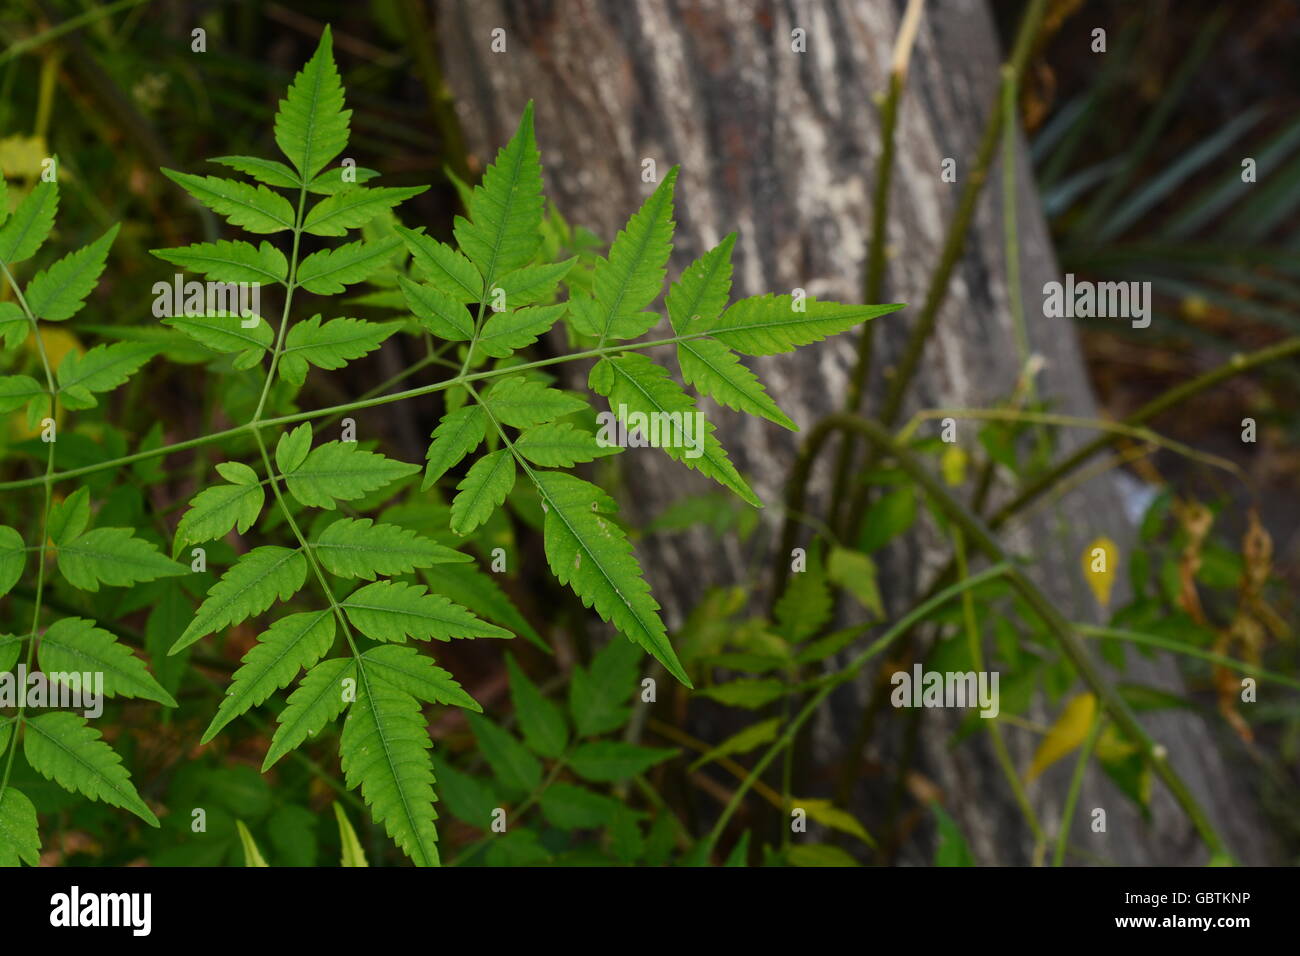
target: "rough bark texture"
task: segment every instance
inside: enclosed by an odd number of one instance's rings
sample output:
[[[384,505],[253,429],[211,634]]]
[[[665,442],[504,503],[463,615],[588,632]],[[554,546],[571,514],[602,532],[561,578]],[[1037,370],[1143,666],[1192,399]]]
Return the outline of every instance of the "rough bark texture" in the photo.
[[[610,238],[653,186],[641,183],[642,159],[653,158],[661,172],[679,163],[677,245],[670,276],[735,229],[735,296],[800,288],[824,298],[860,302],[871,189],[880,142],[873,97],[884,89],[902,2],[778,2],[774,0],[553,0],[449,0],[436,8],[443,62],[471,148],[488,157],[510,134],[524,103],[534,98],[548,192],[570,218]],[[984,0],[941,0],[927,5],[900,116],[889,231],[890,257],[885,299],[914,306],[879,323],[873,384],[897,357],[916,314],[993,98],[1001,55]],[[996,169],[907,407],[988,407],[1009,395],[1017,373],[1005,274]],[[948,746],[963,712],[928,711],[921,724],[916,769],[938,785],[980,863],[1027,863],[1032,840],[983,738]],[[1098,614],[1078,579],[1081,548],[1101,533],[1125,543],[1131,532],[1115,483],[1095,479],[1006,536],[1011,547],[1035,554],[1037,576],[1076,620]],[[1102,860],[1131,864],[1201,862],[1206,857],[1182,814],[1157,782],[1148,824],[1101,774],[1089,774],[1072,827],[1073,843]],[[1269,861],[1270,849],[1251,797],[1228,762],[1218,729],[1184,713],[1150,715],[1147,724],[1205,805],[1238,859]],[[1042,319],[1042,283],[1058,276],[1050,241],[1024,161],[1019,164],[1022,277],[1032,348],[1047,360],[1039,387],[1062,411],[1092,416],[1094,407],[1074,334],[1065,322]],[[648,576],[672,624],[678,622],[707,585],[731,582],[754,556],[700,534],[650,540],[641,550]],[[804,428],[841,405],[855,352],[854,336],[845,335],[795,354],[756,360],[753,365],[784,409]],[[764,501],[778,503],[800,436],[725,411],[713,416],[721,439]],[[890,553],[884,585],[888,611],[899,615],[947,555],[946,545],[924,528]],[[633,513],[650,514],[703,483],[664,456],[643,453],[629,473]],[[813,730],[814,763],[839,760],[852,737],[867,691],[866,685],[840,692]],[[1062,761],[1029,790],[1050,836],[1056,831],[1072,762]],[[900,752],[906,712],[886,709],[866,756],[889,764]],[[1131,655],[1126,680],[1181,690],[1174,663]],[[879,808],[893,779],[870,777],[858,787],[859,808]],[[1019,767],[1027,766],[1037,738],[1009,727],[1008,740]],[[829,468],[822,467],[813,490],[812,510],[825,500]],[[940,182],[943,158],[957,159],[958,185]],[[1093,807],[1107,809],[1107,833],[1090,832]],[[791,52],[791,30],[806,30],[807,53]],[[507,53],[490,52],[491,32],[506,30]],[[901,860],[920,863],[927,848],[914,840]],[[1040,702],[1031,717],[1049,723],[1055,712]],[[974,445],[974,423],[961,425],[961,441]]]

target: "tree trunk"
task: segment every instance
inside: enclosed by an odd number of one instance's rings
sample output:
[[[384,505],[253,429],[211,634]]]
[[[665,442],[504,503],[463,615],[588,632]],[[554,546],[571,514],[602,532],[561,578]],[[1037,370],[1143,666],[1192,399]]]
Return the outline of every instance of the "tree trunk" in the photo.
[[[669,277],[735,229],[735,297],[793,290],[832,300],[861,301],[871,192],[880,145],[875,96],[884,90],[902,2],[735,0],[449,0],[438,5],[437,26],[445,70],[470,147],[485,158],[507,139],[527,99],[534,99],[548,193],[570,220],[611,238],[652,187],[641,182],[642,159],[653,158],[660,172],[679,163],[676,247]],[[993,98],[1002,55],[984,0],[940,0],[926,5],[900,115],[888,234],[890,257],[884,300],[910,302],[911,308],[879,320],[872,382],[878,386],[915,320]],[[1007,288],[996,166],[906,407],[990,407],[1009,396],[1018,374]],[[929,711],[923,716],[914,768],[937,785],[980,863],[1028,863],[1033,841],[982,734],[950,748],[951,733],[965,712]],[[1132,535],[1115,483],[1094,479],[1005,535],[1010,547],[1034,554],[1035,576],[1076,620],[1098,614],[1080,581],[1079,556],[1085,543],[1104,533],[1123,545]],[[1101,773],[1089,773],[1073,822],[1071,843],[1100,859],[1126,864],[1203,862],[1205,854],[1184,816],[1157,782],[1148,824]],[[1031,348],[1047,360],[1038,387],[1058,411],[1090,417],[1096,413],[1075,337],[1066,321],[1041,318],[1041,288],[1058,270],[1024,156],[1018,165],[1021,266]],[[1143,717],[1241,861],[1266,862],[1271,852],[1253,804],[1230,769],[1219,730],[1182,711]],[[702,533],[648,539],[640,551],[650,581],[672,627],[710,585],[734,582],[751,557],[734,540],[721,545]],[[847,334],[796,353],[752,361],[780,405],[804,428],[841,407],[855,356],[855,337]],[[800,437],[760,420],[709,410],[724,445],[766,503],[778,503]],[[947,545],[924,527],[891,550],[882,582],[888,613],[899,616],[947,558]],[[628,471],[633,515],[653,514],[678,497],[708,485],[676,463],[646,451]],[[839,692],[814,726],[812,759],[820,766],[843,759],[870,688],[868,680]],[[1029,792],[1050,837],[1056,832],[1073,761],[1051,769]],[[889,766],[900,753],[907,712],[884,709],[866,756]],[[1182,691],[1175,663],[1132,655],[1126,680]],[[858,786],[856,810],[879,809],[892,780],[872,777]],[[1016,766],[1027,767],[1037,738],[1009,726],[1005,728]],[[827,496],[830,467],[822,465],[813,484],[809,510],[820,514]],[[927,860],[927,844],[913,840],[900,858],[907,863]],[[1094,807],[1107,809],[1107,833],[1090,831]],[[941,182],[941,163],[956,159],[958,183]],[[962,422],[959,441],[974,448],[976,423]],[[1040,701],[1030,717],[1049,723],[1057,712]],[[505,29],[506,53],[490,52],[495,28]],[[794,29],[806,32],[806,53],[791,50]],[[1066,433],[1058,446],[1068,451],[1081,437]],[[781,517],[774,506],[765,512],[769,530]],[[878,387],[867,408],[880,407]]]

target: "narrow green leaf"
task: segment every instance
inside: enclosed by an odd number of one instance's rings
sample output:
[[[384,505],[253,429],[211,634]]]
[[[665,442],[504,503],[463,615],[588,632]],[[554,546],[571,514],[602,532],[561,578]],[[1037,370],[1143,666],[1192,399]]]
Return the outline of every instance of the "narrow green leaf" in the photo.
[[[446,294],[433,286],[417,284],[399,275],[399,284],[411,311],[425,328],[442,339],[449,341],[467,341],[474,336],[474,320],[464,305],[454,297]]]
[[[231,224],[256,234],[270,234],[294,228],[295,212],[287,199],[264,186],[213,176],[197,176],[163,168],[162,173],[179,185],[201,203],[227,219]]]
[[[102,582],[111,586],[124,586],[139,582],[186,573],[189,569],[164,556],[153,544],[134,536],[129,528],[97,528],[79,535],[58,548],[58,567],[69,583],[82,590],[96,592]]]
[[[296,278],[298,285],[310,292],[329,295],[342,292],[345,286],[365,281],[385,266],[402,244],[400,237],[391,236],[371,242],[359,241],[313,253],[300,263]]]
[[[515,443],[515,449],[531,462],[544,467],[570,468],[577,464],[618,453],[621,449],[616,446],[602,446],[594,435],[567,422],[541,424],[525,431]]]
[[[468,204],[469,220],[457,216],[454,222],[454,234],[462,250],[478,266],[488,289],[503,274],[531,262],[540,245],[543,204],[541,168],[533,130],[533,106],[531,100],[525,109],[516,132],[508,144],[499,151],[495,160],[486,170],[481,184],[474,187]]]
[[[593,300],[597,308],[587,314],[590,318],[579,319],[581,332],[598,337],[601,343],[612,339],[632,339],[641,335],[658,322],[659,317],[653,313],[642,311],[656,299],[662,290],[674,230],[673,213],[673,196],[678,169],[674,166],[653,193],[630,219],[611,244],[608,258],[598,258],[593,277]]]
[[[483,282],[476,266],[467,258],[449,246],[418,231],[398,226],[397,231],[403,238],[412,257],[412,264],[421,277],[434,286],[437,290],[461,303],[480,301],[483,297]]]
[[[36,810],[30,800],[13,786],[8,785],[0,798],[0,867],[17,867],[21,861],[31,866],[39,865],[40,840]]]
[[[334,510],[337,500],[350,501],[418,471],[418,466],[388,458],[381,454],[360,450],[355,442],[330,441],[319,445],[311,451],[301,465],[285,476],[286,485],[295,498],[305,506]]]
[[[54,781],[67,790],[129,810],[154,827],[160,826],[156,816],[139,796],[121,759],[82,716],[68,712],[52,712],[26,719],[24,727],[24,753],[30,766],[43,776]]]
[[[348,788],[359,787],[375,818],[418,867],[439,865],[434,805],[433,772],[428,752],[432,745],[416,698],[381,682],[362,680],[358,687],[357,700],[350,706],[340,741],[341,762]]]
[[[308,213],[304,222],[304,230],[310,234],[320,236],[344,236],[349,229],[359,228],[378,215],[394,207],[407,199],[426,191],[429,186],[409,187],[385,187],[369,188],[359,186],[328,196],[315,205]]]
[[[279,725],[273,737],[270,749],[261,768],[264,773],[286,754],[295,749],[343,712],[349,701],[349,681],[355,681],[355,662],[351,657],[328,659],[317,664],[304,676],[288,699],[278,718]]]
[[[168,652],[174,654],[205,636],[225,627],[231,626],[266,610],[278,599],[284,601],[292,597],[304,585],[308,568],[306,559],[300,551],[274,546],[261,546],[239,557],[211,589],[188,626]]]
[[[427,464],[421,490],[429,488],[449,469],[458,463],[481,443],[486,435],[487,419],[482,407],[478,405],[468,405],[447,413],[432,434],[432,441],[426,453]]]
[[[105,265],[108,251],[119,229],[115,224],[102,236],[89,245],[60,259],[46,269],[37,273],[27,285],[25,295],[29,308],[36,317],[48,321],[62,321],[72,317],[82,308],[85,299],[96,285]]]
[[[380,324],[353,318],[336,318],[322,324],[320,314],[307,320],[294,324],[287,335],[279,366],[281,374],[293,384],[301,385],[305,380],[308,364],[328,370],[343,368],[348,362],[361,357],[376,349],[398,329],[396,324]]]
[[[470,556],[439,544],[410,530],[391,524],[374,524],[371,519],[342,518],[328,526],[312,547],[322,564],[331,574],[373,581],[377,575],[392,576],[449,562],[465,562],[474,560]]]
[[[676,750],[645,747],[620,741],[592,741],[580,744],[570,756],[569,764],[578,775],[592,782],[617,782],[626,780],[677,754]]]
[[[515,791],[524,794],[531,793],[540,785],[542,778],[542,767],[540,761],[509,733],[484,717],[476,714],[466,714],[481,753],[500,782]]]
[[[267,283],[286,282],[288,275],[288,261],[284,254],[265,239],[256,247],[245,241],[219,240],[211,243],[198,243],[185,247],[151,250],[151,254],[158,258],[196,273],[208,275],[214,280],[228,282],[250,282]]]
[[[328,24],[324,29],[316,51],[291,84],[285,99],[281,100],[275,119],[274,132],[276,143],[304,180],[310,180],[347,146],[351,111],[343,109],[344,92],[332,54],[332,35]]]
[[[507,653],[506,658],[512,700],[518,720],[519,728],[527,745],[535,752],[544,757],[557,758],[563,753],[568,741],[568,728],[562,711],[555,703],[545,698],[539,689],[520,668],[513,655]]]
[[[26,560],[26,545],[20,533],[11,527],[0,525],[0,595],[7,594],[22,576]]]
[[[667,639],[666,630],[658,612],[659,607],[642,576],[641,569],[621,528],[593,509],[604,495],[598,488],[578,478],[558,472],[534,472],[534,479],[545,509],[544,545],[549,565],[561,584],[569,585],[588,607],[594,607],[601,618],[614,624],[617,629],[660,661],[678,680],[689,687],[691,683]]]
[[[538,381],[515,375],[500,380],[483,394],[483,403],[492,417],[503,424],[522,429],[548,422],[588,407],[587,403],[579,397],[558,390]]]
[[[514,486],[516,473],[514,457],[509,450],[503,449],[484,456],[474,463],[458,486],[458,492],[451,505],[451,528],[456,534],[464,535],[468,534],[489,518],[504,501]]]
[[[278,620],[260,635],[258,642],[243,657],[241,667],[235,672],[217,713],[204,733],[200,743],[205,744],[212,740],[219,731],[240,715],[264,702],[274,692],[290,683],[301,669],[309,669],[329,651],[335,636],[335,620],[331,609],[291,614]]]
[[[568,307],[564,304],[532,307],[492,314],[484,324],[476,346],[479,352],[491,357],[502,358],[530,345],[551,328]]]
[[[57,679],[54,675],[65,674],[78,677],[85,672],[102,674],[104,695],[148,699],[173,707],[177,706],[176,702],[148,671],[144,662],[116,640],[113,634],[96,626],[94,621],[81,618],[63,618],[51,625],[43,635],[38,647],[38,659],[42,671],[53,680],[70,685],[70,681]]]
[[[13,213],[0,228],[0,260],[10,266],[30,258],[42,245],[52,229],[59,201],[57,183],[41,180],[24,198]]]
[[[375,640],[400,642],[411,636],[419,640],[487,637],[508,638],[513,636],[510,632],[481,620],[464,608],[437,594],[429,594],[424,586],[389,580],[382,580],[360,588],[341,603],[351,623],[367,636]]]
[[[650,440],[658,432],[658,446],[672,458],[728,487],[751,505],[762,508],[762,502],[736,470],[714,433],[715,427],[697,409],[694,399],[672,380],[667,371],[642,354],[629,353],[601,360],[590,370],[589,383],[592,389],[608,398],[611,409],[625,426],[641,431],[648,426],[637,424],[641,420],[647,422],[652,434],[643,436]]]
[[[387,684],[426,702],[460,707],[481,713],[482,708],[447,671],[435,665],[433,659],[420,653],[412,646],[382,645],[368,650],[362,655],[362,667],[372,680]]]
[[[369,865],[355,831],[339,803],[335,802],[333,806],[338,825],[342,850],[341,867],[368,867]]]
[[[767,355],[787,352],[854,327],[864,322],[904,308],[904,304],[872,305],[851,305],[818,301],[812,298],[796,299],[792,296],[767,294],[738,301],[714,322],[701,321],[692,327],[694,332],[705,331],[728,347],[747,355]]]

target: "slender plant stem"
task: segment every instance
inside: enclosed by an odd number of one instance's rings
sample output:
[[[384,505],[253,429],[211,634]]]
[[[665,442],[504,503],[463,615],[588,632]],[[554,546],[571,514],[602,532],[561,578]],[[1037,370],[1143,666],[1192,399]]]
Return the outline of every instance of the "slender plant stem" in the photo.
[[[1085,740],[1082,746],[1076,763],[1063,812],[1057,841],[1053,857],[1053,867],[1059,867],[1063,865],[1068,842],[1068,837],[1072,819],[1081,789],[1086,768],[1105,721],[1099,708],[1094,714]]]
[[[111,460],[55,473],[50,480],[57,482],[191,449],[262,429],[272,428],[384,405],[437,393],[453,387],[491,379],[504,375],[626,351],[637,351],[707,337],[709,332],[699,332],[642,342],[626,343],[541,359],[521,364],[459,375],[427,385],[388,394],[246,423],[204,436],[134,453]],[[0,491],[15,490],[39,484],[42,479],[34,478],[0,483]]]
[[[1044,831],[1024,789],[1007,746],[999,722],[995,718],[987,722],[996,758],[1016,801],[1033,835],[1036,847],[1043,846],[1045,839]],[[976,621],[973,594],[968,590],[961,594],[962,611],[974,668],[977,673],[983,672],[985,666],[980,631]],[[953,537],[959,580],[964,580],[969,576],[964,539],[959,529],[954,529]]]

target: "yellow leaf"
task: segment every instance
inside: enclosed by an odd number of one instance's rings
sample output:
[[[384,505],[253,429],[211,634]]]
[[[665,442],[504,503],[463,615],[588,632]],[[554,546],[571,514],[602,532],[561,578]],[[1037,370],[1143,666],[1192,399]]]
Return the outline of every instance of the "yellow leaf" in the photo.
[[[1066,756],[1082,744],[1086,737],[1096,712],[1096,700],[1092,694],[1084,693],[1073,698],[1068,702],[1055,723],[1041,742],[1035,754],[1027,777],[1029,781],[1036,779],[1046,768]]]
[[[1120,556],[1118,547],[1109,537],[1101,536],[1085,547],[1082,556],[1082,565],[1085,579],[1099,604],[1104,608],[1108,607]]]
[[[44,138],[18,134],[0,139],[0,168],[8,179],[21,178],[35,180],[40,177],[44,169],[42,162],[51,155]],[[60,179],[66,179],[66,174],[60,169]]]
[[[968,457],[964,450],[954,444],[946,446],[941,459],[941,472],[946,483],[950,486],[960,486],[965,480]]]
[[[821,824],[854,836],[871,847],[876,847],[876,843],[859,821],[851,814],[834,806],[830,800],[818,798],[791,798],[789,809],[803,809],[809,818]]]

